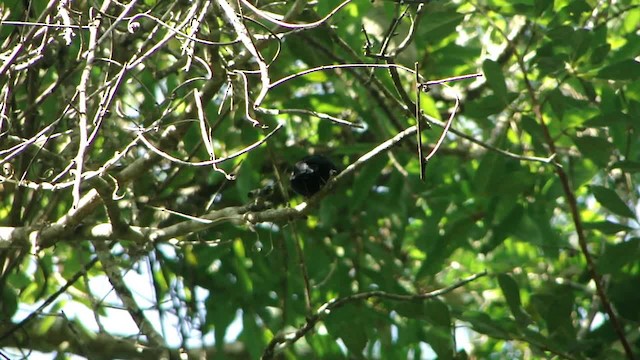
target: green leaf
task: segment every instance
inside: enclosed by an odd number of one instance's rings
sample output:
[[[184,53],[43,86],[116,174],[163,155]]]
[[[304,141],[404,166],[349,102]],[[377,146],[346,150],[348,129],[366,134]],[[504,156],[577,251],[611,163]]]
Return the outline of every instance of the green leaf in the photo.
[[[567,15],[571,17],[573,21],[577,21],[582,13],[586,13],[592,11],[592,9],[586,1],[582,0],[573,0],[568,2],[568,5],[561,9],[560,12]]]
[[[553,284],[544,289],[540,292],[535,293],[531,295],[530,302],[533,310],[540,314],[544,319],[551,338],[561,342],[569,343],[575,341],[575,329],[573,326],[572,312],[573,313],[574,294],[568,286],[560,286]]]
[[[563,351],[563,347],[557,342],[550,339],[546,337],[539,332],[531,329],[532,328],[522,328],[523,335],[523,339],[531,343],[535,343],[538,346],[543,345],[549,349],[555,349],[559,353]]]
[[[484,96],[467,103],[465,113],[469,116],[485,122],[487,117],[501,112],[507,105],[517,97],[517,94],[512,93],[508,93],[506,97],[506,102],[504,97],[500,97],[495,94]]]
[[[536,11],[538,15],[539,15],[546,11],[549,7],[553,5],[553,3],[552,1],[544,0],[535,0],[534,2]]]
[[[363,328],[357,329],[352,328],[348,331],[343,331],[340,337],[344,342],[347,347],[352,353],[357,354],[361,354],[365,347],[368,341],[367,336]]]
[[[442,301],[436,298],[424,302],[424,315],[432,325],[438,326],[447,329],[451,328],[451,316],[449,311],[449,307]]]
[[[433,275],[442,269],[445,261],[451,254],[453,250],[460,246],[459,244],[466,242],[470,232],[475,224],[475,220],[471,218],[460,218],[452,221],[445,231],[444,235],[432,240],[427,251],[427,259],[423,263],[417,275],[418,278],[429,275]]]
[[[613,80],[635,80],[640,78],[640,62],[631,59],[627,59],[613,64],[605,67],[598,71],[596,76],[597,78]]]
[[[504,339],[509,339],[512,337],[509,331],[502,326],[500,322],[495,321],[489,316],[486,313],[478,311],[471,311],[463,313],[460,317],[461,320],[468,322],[472,325],[473,329],[478,332],[495,338]]]
[[[305,337],[305,341],[307,342],[318,359],[343,359],[344,357],[340,348],[338,344],[331,336],[323,335],[319,335],[316,333],[310,333]],[[289,359],[290,357],[283,356],[282,358]]]
[[[503,273],[498,275],[497,279],[500,287],[506,300],[510,310],[513,315],[522,325],[526,325],[532,322],[531,321],[528,316],[523,310],[520,295],[518,284],[516,282],[510,275]]]
[[[624,161],[619,161],[611,165],[612,170],[613,169],[620,169],[625,172],[631,173],[635,173],[640,172],[640,162],[638,161],[622,160]]]
[[[627,205],[618,195],[615,191],[601,186],[592,185],[590,188],[597,201],[603,206],[615,214],[621,216],[629,218],[635,219],[636,217],[634,213]]]
[[[617,125],[632,125],[634,121],[633,117],[620,111],[604,112],[600,108],[600,112],[596,115],[583,122],[583,126],[594,127],[611,127]]]
[[[584,136],[580,137],[572,137],[574,143],[580,152],[587,158],[593,161],[597,165],[601,167],[606,167],[610,160],[610,155],[613,148],[613,145],[603,138],[592,136]]]
[[[598,65],[605,61],[606,57],[609,53],[611,49],[611,45],[609,44],[603,44],[596,47],[592,50],[590,60],[591,64],[596,65]]]
[[[267,334],[268,330],[261,327],[256,323],[258,319],[255,313],[246,311],[244,312],[242,317],[243,323],[242,332],[240,338],[245,344],[250,355],[250,357],[255,359],[259,358],[264,347],[267,341]]]
[[[571,44],[571,40],[573,37],[574,31],[573,27],[566,25],[560,26],[550,29],[545,34],[553,41],[552,45],[565,44]]]
[[[633,238],[626,241],[621,242],[617,244],[607,244],[604,252],[597,262],[598,270],[601,273],[615,274],[619,272],[627,265],[636,263],[638,258],[640,258],[640,238]]]
[[[429,325],[426,330],[425,339],[437,354],[439,358],[444,359],[450,358],[454,350],[454,343],[451,317],[449,308],[442,300],[435,298],[429,300],[424,303],[424,311],[426,316],[429,320]]]
[[[527,214],[523,214],[517,227],[513,228],[513,235],[523,241],[533,244],[541,244],[543,241],[543,236],[541,231],[538,222],[534,220],[531,216]]]
[[[484,253],[491,251],[503,242],[509,235],[514,234],[519,227],[524,215],[524,208],[518,204],[501,220],[501,221],[493,226],[492,236],[486,244],[482,247],[481,252]]]
[[[414,319],[427,320],[425,317],[425,306],[424,301],[417,301],[410,301],[399,303],[394,302],[390,304],[396,312],[401,316]]]
[[[640,275],[636,274],[624,274],[612,278],[611,284],[609,290],[610,299],[618,312],[619,312],[620,316],[634,322],[640,321],[640,308],[638,305],[640,302],[640,291],[638,287],[633,285],[640,283]]]
[[[228,327],[235,318],[237,308],[230,302],[220,298],[217,296],[209,296],[205,302],[207,311],[206,316],[206,322],[209,328],[215,328],[215,340],[216,346],[220,345],[221,350],[224,343],[224,337]]]
[[[331,315],[324,319],[324,323],[331,335],[342,340],[351,353],[359,357],[362,353],[367,343],[368,339],[366,332],[366,326],[369,326],[365,320],[367,317],[367,309],[357,304],[348,304],[334,311]]]
[[[233,247],[236,254],[233,263],[238,281],[239,287],[241,289],[248,295],[253,292],[253,280],[246,266],[246,250],[242,241],[237,240],[233,242]]]
[[[583,227],[588,230],[596,230],[600,231],[605,234],[612,235],[624,231],[629,231],[632,229],[625,225],[620,224],[612,222],[607,220],[605,221],[587,222],[583,223]]]
[[[353,209],[358,208],[372,196],[372,189],[378,180],[388,160],[384,157],[380,157],[368,162],[356,177],[353,187],[352,186],[353,192],[352,198],[349,204]]]
[[[504,99],[506,98],[507,90],[506,86],[505,79],[502,69],[499,64],[491,60],[488,59],[483,62],[483,71],[489,85],[494,92],[495,95],[499,98]]]
[[[429,13],[437,16],[431,17],[431,21],[427,21],[421,24],[419,31],[434,40],[443,38],[456,31],[456,27],[462,22],[465,16],[464,14],[459,13],[452,9],[443,7],[448,5],[437,4],[436,2],[431,2],[426,6],[428,11],[430,7],[432,11]]]
[[[542,127],[533,117],[529,116],[523,116],[521,120],[521,124],[523,129],[532,137],[534,141],[539,142],[544,142],[544,132]]]
[[[3,319],[10,319],[14,315],[18,308],[18,295],[14,288],[7,286],[2,286],[2,300],[0,303],[0,314]]]

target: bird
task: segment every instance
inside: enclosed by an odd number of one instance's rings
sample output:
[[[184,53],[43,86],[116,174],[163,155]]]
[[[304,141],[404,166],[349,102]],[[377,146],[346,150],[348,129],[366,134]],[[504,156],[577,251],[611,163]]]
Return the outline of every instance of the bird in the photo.
[[[327,182],[330,178],[338,173],[338,169],[328,157],[321,155],[311,155],[304,158],[296,163],[290,175],[290,182],[292,190],[296,193],[305,197],[310,197],[319,191]]]

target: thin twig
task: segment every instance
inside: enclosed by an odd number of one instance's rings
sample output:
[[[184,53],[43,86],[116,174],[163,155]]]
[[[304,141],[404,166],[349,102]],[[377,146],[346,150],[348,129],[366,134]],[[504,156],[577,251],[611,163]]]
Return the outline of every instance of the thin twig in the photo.
[[[199,122],[201,133],[201,138],[203,142],[211,160],[214,161],[216,160],[215,152],[209,126],[205,116],[204,109],[201,98],[201,94],[198,89],[194,89],[194,96]],[[218,167],[216,163],[211,165],[214,171],[220,172],[224,175],[227,180],[234,180],[235,178],[234,174],[229,174],[222,169]]]
[[[290,108],[282,109],[275,109],[257,108],[256,110],[266,114],[272,115],[287,114],[303,114],[316,117],[323,120],[327,120],[337,124],[361,129],[365,128],[364,124],[351,122],[346,120],[335,117],[325,113],[318,112],[313,110],[301,109],[294,109]]]
[[[420,180],[425,181],[425,161],[423,158],[422,135],[422,113],[420,104],[421,100],[421,90],[419,84],[419,74],[418,76],[419,63],[415,61],[414,65],[415,77],[415,94],[416,98],[415,109],[415,118],[417,129],[417,150],[419,162]]]
[[[48,27],[49,28],[62,28],[77,29],[86,30],[90,29],[90,26],[75,25],[61,24],[53,24],[40,22],[18,21],[0,21],[0,25],[26,26]]]
[[[278,123],[278,125],[268,134],[263,138],[248,146],[228,156],[207,161],[193,162],[184,161],[174,157],[159,149],[143,136],[144,131],[138,130],[137,137],[146,145],[148,149],[160,156],[168,160],[182,165],[195,166],[208,166],[221,163],[228,160],[232,159],[249,152],[258,147],[264,143],[279,130],[285,125],[282,123]]]
[[[271,83],[270,89],[274,88],[282,84],[295,78],[310,74],[311,73],[319,71],[325,71],[344,68],[379,68],[383,69],[396,68],[407,71],[414,74],[414,70],[401,65],[395,64],[383,64],[361,63],[353,63],[351,64],[337,64],[325,65],[305,70],[299,72],[285,77]]]
[[[445,124],[443,131],[437,141],[428,155],[424,159],[425,163],[429,161],[436,153],[440,147],[445,138],[448,133],[453,120],[458,110],[460,101],[458,96],[456,94],[455,100],[455,104],[454,108],[451,112],[449,118]]]
[[[234,10],[226,0],[215,0],[222,11],[223,15],[232,26],[244,46],[254,58],[257,63],[260,70],[260,75],[262,86],[260,91],[255,100],[255,107],[259,106],[266,96],[270,86],[270,82],[267,65],[253,42],[251,36],[240,17],[237,16]],[[246,94],[248,102],[249,97],[248,90]]]
[[[259,127],[266,128],[266,125],[263,125],[257,120],[252,117],[250,111],[250,95],[249,91],[248,80],[245,71],[233,70],[232,74],[239,76],[242,80],[244,91],[243,96],[245,107],[244,105],[245,111],[245,116],[248,121],[255,127]]]
[[[79,271],[71,278],[59,289],[48,297],[37,309],[33,311],[25,318],[0,335],[0,343],[15,332],[25,326],[37,316],[41,314],[44,309],[50,305],[61,295],[83,276],[98,262],[98,258],[96,256],[90,261]]]
[[[4,75],[4,74],[10,67],[13,62],[29,43],[38,30],[38,27],[32,27],[22,39],[15,46],[12,52],[8,56],[4,57],[4,61],[0,69],[0,76]],[[45,19],[58,3],[58,0],[50,0],[46,7],[42,12],[36,22],[41,22]]]
[[[324,17],[317,21],[309,23],[303,24],[295,24],[281,21],[269,15],[265,12],[257,8],[247,0],[240,0],[244,5],[255,13],[262,18],[271,22],[281,27],[293,29],[311,29],[321,25],[334,15],[341,9],[345,6],[353,0],[346,0],[337,6]]]

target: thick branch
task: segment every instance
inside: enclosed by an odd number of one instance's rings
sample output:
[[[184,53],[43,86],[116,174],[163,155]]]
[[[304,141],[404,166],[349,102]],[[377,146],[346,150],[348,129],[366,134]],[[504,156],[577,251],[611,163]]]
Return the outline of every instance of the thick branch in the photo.
[[[50,320],[46,315],[32,322],[20,332],[16,333],[13,337],[0,340],[0,346],[6,354],[10,348],[18,349],[23,348],[44,353],[63,352],[69,354],[75,354],[89,359],[100,360],[123,359],[158,360],[157,353],[150,348],[147,342],[136,339],[121,338],[103,333],[95,333],[84,327],[80,321],[53,314],[56,318],[51,325]],[[219,357],[227,359],[246,359],[250,356],[242,343],[224,344],[222,353],[213,346],[185,349],[189,359],[205,358],[214,359]],[[179,359],[183,349],[169,349],[171,359]],[[44,327],[49,330],[45,332],[41,332]]]

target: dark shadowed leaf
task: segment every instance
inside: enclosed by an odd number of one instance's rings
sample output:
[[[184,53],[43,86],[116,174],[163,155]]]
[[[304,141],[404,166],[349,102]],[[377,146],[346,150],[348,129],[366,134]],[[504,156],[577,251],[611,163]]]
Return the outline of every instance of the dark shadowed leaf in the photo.
[[[635,173],[640,172],[640,162],[638,161],[624,160],[625,161],[620,161],[615,163],[611,165],[611,168],[618,169],[620,169],[626,172],[633,173]]]
[[[611,152],[614,146],[604,138],[592,136],[583,136],[581,137],[574,137],[572,138],[579,151],[587,158],[591,160],[599,166],[605,166],[609,163]]]
[[[627,59],[607,66],[599,70],[597,74],[598,78],[614,80],[634,80],[640,78],[640,62],[631,59]]]
[[[619,232],[632,230],[629,226],[612,222],[613,221],[605,220],[607,221],[586,222],[583,224],[585,229],[590,230],[598,230],[606,234],[615,234]]]
[[[499,64],[495,62],[490,60],[486,60],[483,64],[483,71],[486,78],[495,95],[499,98],[506,98],[507,90],[505,79],[502,69]]]
[[[523,311],[520,295],[518,284],[516,282],[513,277],[508,274],[502,273],[497,276],[498,282],[509,307],[514,318],[524,326],[528,325],[531,321],[527,314]]]
[[[619,196],[615,191],[601,186],[592,185],[590,188],[598,202],[603,206],[615,214],[625,217],[630,218],[636,218],[635,214],[628,206]]]
[[[626,240],[616,244],[607,244],[605,248],[604,252],[597,262],[599,272],[605,274],[616,274],[622,271],[625,266],[637,263],[637,262],[640,257],[640,238],[631,238],[633,239]]]

